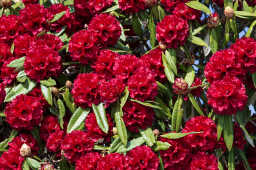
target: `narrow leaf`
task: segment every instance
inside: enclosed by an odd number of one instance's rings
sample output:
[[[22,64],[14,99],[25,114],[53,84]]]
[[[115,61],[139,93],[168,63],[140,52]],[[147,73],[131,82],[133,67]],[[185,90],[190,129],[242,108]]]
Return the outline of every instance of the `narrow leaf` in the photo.
[[[176,125],[178,113],[178,111],[179,113],[183,102],[183,100],[181,96],[178,96],[178,98],[175,103],[172,114],[172,130],[175,131],[176,131]]]
[[[197,102],[192,94],[189,93],[188,95],[189,99],[193,106],[196,110],[201,116],[204,116],[204,114]]]
[[[122,96],[120,100],[120,105],[122,109],[125,104],[129,96],[129,91],[127,86],[124,91],[124,95]]]
[[[16,77],[17,81],[20,81],[18,82],[24,83],[28,78],[24,70],[23,70],[19,72]]]
[[[149,21],[148,26],[150,34],[150,43],[152,47],[155,47],[156,39],[156,26],[154,22],[154,19],[152,11],[149,19]]]
[[[41,166],[40,162],[39,162],[36,160],[31,158],[27,158],[26,160],[28,164],[31,168],[39,169]]]
[[[64,122],[63,119],[65,115],[65,111],[66,113],[64,104],[61,99],[58,99],[57,101],[59,112],[59,120],[60,126],[63,130],[63,126]]]
[[[145,143],[145,141],[143,137],[138,137],[140,138],[136,138],[132,140],[128,143],[127,150],[128,151],[129,151],[138,146],[140,146]]]
[[[226,145],[228,150],[231,151],[233,144],[234,136],[233,131],[233,127],[232,116],[230,115],[225,115],[224,118],[224,130],[223,128],[224,141]]]
[[[187,71],[187,73],[185,77],[185,80],[189,86],[190,87],[194,81],[195,75],[195,71],[191,65]]]
[[[7,66],[13,68],[22,68],[24,64],[25,60],[25,57],[21,57],[21,58],[16,59],[9,63]]]
[[[66,11],[62,11],[62,12],[56,14],[52,20],[50,22],[52,23],[57,21],[63,17],[66,13]]]
[[[253,30],[254,30],[254,26],[256,25],[256,20],[254,20],[250,26],[245,36],[246,37],[250,37]],[[255,84],[254,83],[254,85],[255,85]]]
[[[218,38],[217,33],[215,29],[211,29],[210,36],[210,47],[212,52],[214,53],[218,51]]]
[[[218,116],[217,127],[217,139],[218,141],[221,137],[222,132],[224,127],[224,123],[225,119],[224,121],[224,116]]]
[[[233,149],[229,152],[228,157],[228,170],[235,170],[235,160],[234,149]]]
[[[49,87],[47,87],[41,84],[40,87],[41,85],[41,91],[44,97],[48,103],[49,104],[52,106],[53,102],[52,99],[52,95],[51,88]]]
[[[118,134],[118,135],[120,138],[122,142],[126,147],[128,139],[127,133],[127,130],[123,120],[121,116],[121,114],[120,110],[118,111],[116,111],[115,114],[115,121]]]
[[[238,149],[238,152],[243,161],[243,163],[245,166],[247,170],[252,170],[249,163],[247,158],[246,155],[243,150]]]
[[[92,106],[93,110],[97,120],[98,125],[103,132],[107,134],[109,129],[109,127],[106,115],[105,109],[103,103],[100,103],[97,107],[94,103]]]
[[[76,109],[76,107],[73,101],[73,99],[70,93],[69,88],[66,88],[65,91],[64,95],[63,93],[63,98],[66,105],[72,113],[74,113]]]
[[[186,5],[194,9],[196,9],[206,13],[206,14],[210,15],[211,13],[210,9],[206,6],[198,1],[190,1],[186,3]]]
[[[40,83],[41,84],[48,87],[51,87],[56,85],[56,81],[50,77],[48,80],[41,80]]]
[[[171,54],[167,49],[164,56],[163,54],[163,57],[165,57],[165,62],[166,60],[167,64],[175,74],[176,76],[177,74],[176,59],[176,52],[173,50],[171,50]]]
[[[141,130],[140,133],[146,142],[148,146],[151,146],[149,147],[153,146],[156,141],[155,140],[154,134],[151,128],[147,128],[146,130]]]
[[[165,74],[169,82],[174,83],[175,76],[169,65],[168,65],[166,60],[164,56],[164,54],[162,54],[162,58],[164,69]]]
[[[194,134],[198,134],[203,132],[190,132],[188,133],[169,133],[162,135],[161,136],[161,137],[169,139],[177,139],[182,138],[188,135]]]
[[[171,145],[167,142],[164,142],[158,141],[157,140],[156,145],[154,149],[154,151],[167,150],[168,150]]]
[[[192,43],[196,45],[208,47],[207,43],[203,42],[205,41],[200,38],[195,36],[191,36],[188,40]]]
[[[80,107],[76,109],[76,110],[71,117],[67,127],[67,133],[71,133],[74,129],[75,130],[80,127],[81,124],[85,122],[84,121],[89,113],[90,111],[90,109],[89,108],[85,109],[83,109]]]

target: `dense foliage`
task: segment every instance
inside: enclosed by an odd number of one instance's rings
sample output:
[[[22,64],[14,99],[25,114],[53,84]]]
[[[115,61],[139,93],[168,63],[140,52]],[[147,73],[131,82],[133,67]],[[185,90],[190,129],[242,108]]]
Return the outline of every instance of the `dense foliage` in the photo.
[[[256,32],[253,28],[256,24],[256,0],[205,0],[200,1],[192,0],[24,0],[0,0],[0,7],[0,160],[0,170],[28,170],[32,169],[51,170],[159,170],[236,170],[256,170],[255,146],[256,128],[255,113],[256,89]]]

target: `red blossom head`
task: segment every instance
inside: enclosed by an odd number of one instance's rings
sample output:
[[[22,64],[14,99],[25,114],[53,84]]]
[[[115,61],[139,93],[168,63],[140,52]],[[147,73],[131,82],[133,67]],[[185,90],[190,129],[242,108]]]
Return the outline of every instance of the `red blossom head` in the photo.
[[[98,161],[96,170],[126,170],[128,168],[128,164],[127,157],[121,154],[117,153],[113,153],[109,154],[104,157],[99,161]]]
[[[173,14],[179,17],[182,17],[187,20],[199,20],[201,16],[201,12],[197,10],[193,9],[189,7],[184,3],[181,3],[177,4],[173,11]]]
[[[77,160],[75,166],[76,164],[76,169],[74,170],[95,170],[97,168],[97,164],[100,160],[101,162],[102,156],[97,152],[91,152],[89,153],[88,153],[84,155]]]
[[[192,156],[192,160],[190,164],[189,170],[195,170],[199,169],[206,170],[216,170],[220,169],[218,167],[218,162],[216,156],[212,154],[211,155],[204,152],[198,152],[198,153]]]
[[[60,126],[58,120],[58,118],[52,115],[47,115],[43,120],[40,127],[40,137],[42,140],[46,142],[49,137],[50,134],[60,131]]]
[[[53,133],[50,134],[47,140],[46,145],[47,149],[51,152],[56,152],[54,153],[60,152],[61,144],[63,141],[65,134],[65,132],[61,130],[57,131]]]

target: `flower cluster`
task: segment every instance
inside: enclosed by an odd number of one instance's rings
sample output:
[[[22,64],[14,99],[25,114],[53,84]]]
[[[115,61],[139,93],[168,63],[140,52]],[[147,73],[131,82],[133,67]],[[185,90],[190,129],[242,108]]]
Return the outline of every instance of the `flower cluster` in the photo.
[[[256,63],[255,57],[256,41],[251,38],[242,38],[238,40],[228,49],[216,52],[210,59],[210,60],[206,65],[204,73],[207,79],[210,84],[207,94],[208,104],[212,106],[214,110],[217,114],[234,114],[238,111],[243,109],[247,102],[247,96],[245,87],[244,83],[244,78],[248,73],[252,73],[256,72],[255,62]]]

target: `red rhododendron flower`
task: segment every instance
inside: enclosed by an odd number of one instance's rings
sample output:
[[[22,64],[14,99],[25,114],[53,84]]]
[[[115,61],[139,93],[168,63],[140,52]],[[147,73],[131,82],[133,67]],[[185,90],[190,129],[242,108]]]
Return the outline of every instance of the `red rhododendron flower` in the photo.
[[[191,161],[189,170],[200,170],[198,169],[207,170],[216,170],[220,169],[218,167],[218,162],[216,156],[212,154],[210,155],[209,155],[206,153],[202,152],[198,152],[198,153],[192,156],[192,161]]]
[[[110,154],[109,154],[104,157],[99,161],[98,162],[96,170],[126,170],[128,168],[128,164],[127,157],[124,156],[124,155],[117,153],[112,153]]]
[[[178,4],[183,3],[181,2],[185,3],[189,1],[190,0],[161,0],[161,4],[164,6],[165,10],[167,10],[169,12],[173,11],[173,10],[176,6]]]
[[[124,115],[123,120],[124,118],[124,122],[128,130],[129,130],[132,132],[138,133],[139,131],[139,129],[145,129],[148,127],[152,125],[154,118],[154,112],[151,108],[143,106],[137,103],[133,102],[127,102],[123,108]]]
[[[251,72],[252,73],[256,72],[256,42],[254,39],[250,38],[241,38],[243,39],[238,39],[231,47],[235,52],[236,56],[237,54],[238,59],[237,59],[239,63],[240,63],[244,66],[246,70]]]
[[[15,55],[21,57],[26,56],[27,53],[31,44],[34,40],[34,37],[33,37],[28,34],[22,34],[24,35],[20,35],[15,38],[14,43],[14,48],[15,46],[14,51]]]
[[[44,141],[46,142],[50,134],[57,132],[59,132],[61,129],[59,124],[58,119],[57,117],[51,115],[47,115],[43,120],[40,127],[40,138]]]
[[[29,50],[29,52],[27,54],[24,64],[24,68],[26,73],[30,78],[39,82],[41,80],[47,79],[50,77],[55,77],[60,73],[61,69],[61,56],[59,56],[58,52],[54,51],[53,49],[47,48],[40,48],[40,46],[36,46],[35,48]]]
[[[126,55],[121,55],[118,57],[117,57],[113,67],[113,71],[114,75],[118,76],[119,77],[124,80],[127,80],[135,71],[140,65],[139,58],[133,55],[129,55],[130,54]]]
[[[1,70],[0,77],[5,85],[11,85],[16,79],[16,77],[18,73],[15,69],[15,68],[8,67],[8,63],[9,64],[14,60],[17,58],[12,57],[10,58],[4,62],[1,68]]]
[[[13,128],[18,129],[25,129],[30,130],[32,129],[40,123],[43,112],[43,107],[38,98],[30,96],[23,95],[19,95],[13,100],[9,103],[7,105],[5,109],[6,120]]]
[[[3,152],[3,153],[0,158],[0,170],[22,170],[22,167],[24,159],[25,158],[21,157],[19,151],[11,149],[7,150],[9,151]]]
[[[91,152],[93,150],[94,144],[93,140],[90,138],[88,134],[82,131],[78,130],[75,130],[70,133],[66,135],[61,145],[61,149],[63,150],[64,154],[65,157],[72,162],[74,162],[80,158],[81,156],[87,152]]]
[[[81,157],[76,162],[76,169],[74,170],[95,170],[97,168],[97,164],[101,159],[102,158],[100,154],[97,152],[91,152],[89,153],[88,153]]]
[[[72,35],[71,39],[69,42],[69,51],[71,55],[73,61],[78,61],[83,64],[87,64],[90,62],[95,60],[99,50],[98,48],[99,44],[99,42],[98,38],[95,34],[95,32],[87,30],[82,30]]]
[[[96,60],[93,66],[92,67],[94,68],[95,72],[100,74],[104,74],[105,77],[110,79],[111,78],[115,76],[115,74],[113,74],[113,68],[116,61],[119,56],[119,54],[111,51],[112,50],[101,50],[99,55],[98,55]]]
[[[245,75],[245,72],[242,66],[243,63],[238,61],[236,57],[236,53],[234,50],[230,49],[226,49],[226,50],[219,51],[214,54],[210,59],[210,60],[206,65],[204,72],[205,76],[210,84],[211,83],[214,81],[223,79],[226,74],[239,77]]]
[[[29,146],[32,152],[32,154],[37,154],[37,153],[39,150],[39,148],[36,141],[31,134],[27,134],[23,133],[13,139],[12,141],[8,143],[9,147],[9,151],[11,149],[19,153],[20,153],[20,150],[23,144],[25,144]]]
[[[127,155],[129,159],[129,168],[132,170],[139,170],[143,169],[152,170],[157,170],[159,166],[159,159],[156,154],[152,151],[150,147],[146,146],[140,146],[136,147],[130,151],[129,151]]]
[[[62,48],[63,44],[63,43],[60,38],[52,34],[45,34],[43,35],[38,37],[37,40],[36,40],[31,48],[38,48],[40,46],[45,46],[52,49],[56,51],[58,51]]]
[[[42,6],[38,4],[28,4],[30,5],[26,5],[24,9],[21,10],[19,15],[19,19],[21,26],[20,31],[24,33],[28,33],[34,35],[36,35],[48,27],[47,19],[48,11],[47,9]]]
[[[103,10],[110,6],[113,2],[113,0],[85,0],[87,1],[81,0],[75,0],[74,3],[75,10],[76,14],[77,14],[83,17],[88,18],[89,18],[94,15],[101,12]]]
[[[148,100],[153,100],[157,95],[158,91],[157,84],[154,74],[146,67],[139,67],[141,68],[137,69],[135,73],[129,78],[128,83],[128,88],[131,97],[137,100],[143,101]],[[146,75],[148,76],[145,76]]]
[[[186,81],[182,78],[176,78],[173,85],[172,84],[173,92],[176,94],[187,94],[188,92],[188,85]]]
[[[66,25],[66,31],[70,31],[71,28],[72,30],[73,19],[74,19],[70,12],[70,8],[69,10],[68,6],[64,6],[64,5],[60,3],[58,4],[54,4],[49,7],[51,8],[48,8],[49,14],[50,15],[48,19],[50,22],[53,19],[56,14],[63,12],[65,12],[65,13],[61,18],[54,22],[50,24],[50,30],[53,31],[60,32],[64,25],[65,27]]]
[[[62,141],[63,141],[65,133],[63,133],[65,132],[60,130],[50,134],[47,140],[46,146],[49,151],[54,152],[55,152],[55,153],[60,151]]]
[[[20,23],[18,19],[18,16],[14,15],[12,15],[6,16],[4,15],[0,17],[0,24],[1,22],[0,29],[0,40],[7,43],[11,42],[18,34],[19,32],[19,25]]]
[[[22,0],[22,2],[26,5],[30,4],[34,4],[38,3],[38,0]]]
[[[162,159],[164,166],[165,169],[170,170],[181,170],[185,169],[185,167],[190,159],[190,155],[191,153],[189,145],[185,142],[184,142],[183,138],[178,139],[174,140],[169,139],[160,137],[160,141],[169,143],[170,145],[170,147],[166,150],[160,151],[160,155]]]
[[[8,59],[12,57],[11,51],[11,47],[6,43],[4,43],[0,42],[0,66]]]
[[[164,71],[164,67],[162,63],[162,50],[160,48],[156,48],[156,49],[150,51],[149,53],[142,56],[141,59],[143,63],[147,64],[152,73],[155,74],[156,80],[163,82],[167,79],[166,78]]]
[[[3,103],[6,95],[5,89],[5,85],[2,83],[0,83],[0,105]]]
[[[200,11],[193,9],[189,7],[184,3],[181,3],[177,4],[173,11],[173,14],[179,17],[182,17],[187,20],[193,20],[200,19],[201,13]]]
[[[110,141],[110,137],[112,136],[113,123],[109,114],[107,114],[108,126],[109,124],[109,130],[108,134],[102,131],[98,125],[95,114],[94,113],[90,113],[86,118],[85,123],[85,127],[88,134],[91,138],[95,139],[95,142],[99,140],[100,139],[106,139],[108,143]]]
[[[45,98],[44,97],[40,88],[38,87],[34,87],[36,88],[32,88],[34,89],[27,94],[28,96],[37,97],[40,102],[44,107],[49,105]]]
[[[99,77],[98,74],[92,73],[81,73],[83,74],[79,74],[75,80],[73,85],[72,94],[74,98],[74,102],[79,106],[83,107],[84,108],[91,107],[93,103],[94,104],[98,104],[100,100],[99,97],[99,95],[97,91],[99,81]],[[81,88],[82,87],[84,88]]]
[[[114,78],[107,81],[106,79],[101,80],[98,88],[98,92],[100,97],[100,101],[104,103],[107,107],[110,104],[115,102],[121,95],[124,90],[125,86],[125,85],[122,80],[121,80],[117,78]]]
[[[163,20],[157,24],[156,33],[156,37],[160,44],[166,45],[167,48],[177,48],[182,45],[184,45],[185,42],[188,36],[189,30],[189,26],[187,20],[185,20],[182,18],[175,15],[167,15],[169,16],[165,16]]]
[[[194,81],[191,86],[191,88],[195,88],[195,89],[191,90],[191,94],[194,96],[200,97],[203,91],[202,87],[200,87],[202,84],[202,82],[200,78],[196,77]],[[194,87],[198,87],[196,88]]]
[[[105,47],[108,46],[112,46],[116,44],[121,34],[121,29],[119,21],[114,17],[108,14],[104,13],[105,14],[99,14],[92,18],[89,25],[89,30],[95,32],[94,36],[97,36],[100,41],[101,46]]]
[[[241,81],[237,78],[235,77],[227,76],[222,80],[218,80],[212,83],[209,88],[207,92],[208,104],[213,107],[215,113],[218,114],[235,114],[238,110],[242,110],[245,107],[247,100],[246,90],[244,86]]]
[[[217,131],[215,122],[211,119],[207,117],[203,116],[197,116],[190,119],[190,120],[186,122],[184,129],[181,131],[184,133],[196,132],[200,132],[201,133],[187,135],[184,139],[189,145],[190,143],[191,148],[195,150],[196,152],[197,150],[204,151],[211,151],[216,147],[217,141]]]
[[[132,13],[136,13],[142,10],[146,9],[146,3],[145,1],[147,0],[118,0],[119,5],[121,10],[127,12]]]

